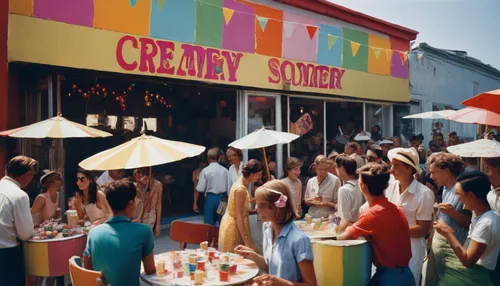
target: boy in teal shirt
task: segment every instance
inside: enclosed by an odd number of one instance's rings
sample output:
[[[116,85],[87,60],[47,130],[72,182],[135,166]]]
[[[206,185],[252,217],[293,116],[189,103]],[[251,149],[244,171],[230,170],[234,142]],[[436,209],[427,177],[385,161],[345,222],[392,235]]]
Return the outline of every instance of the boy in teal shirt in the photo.
[[[136,195],[136,189],[133,183],[127,180],[121,180],[111,183],[107,188],[106,197],[114,215],[106,222],[93,228],[88,235],[87,244],[84,254],[84,267],[91,270],[102,271],[107,285],[139,285],[139,280],[141,265],[141,260],[144,265],[144,270],[147,275],[156,273],[153,250],[154,248],[154,238],[152,230],[148,225],[132,222],[130,218],[133,216],[135,209],[134,199]]]

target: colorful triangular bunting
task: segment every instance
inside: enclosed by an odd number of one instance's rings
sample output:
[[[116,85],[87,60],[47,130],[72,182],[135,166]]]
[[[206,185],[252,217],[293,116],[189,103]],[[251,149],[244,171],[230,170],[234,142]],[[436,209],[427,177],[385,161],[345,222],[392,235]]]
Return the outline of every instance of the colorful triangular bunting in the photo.
[[[359,43],[352,41],[351,40],[351,45],[352,55],[355,57],[360,47],[360,43]]]
[[[129,2],[132,8],[134,8],[136,5],[138,0],[129,0]]]
[[[315,35],[318,28],[317,26],[307,25],[306,24],[306,28],[310,37],[311,41],[313,39]]]
[[[382,49],[380,48],[372,48],[373,51],[376,58],[376,60],[378,60]]]
[[[338,38],[339,37],[334,35],[328,34],[328,46],[329,50],[331,50],[333,46],[336,42]]]
[[[392,58],[392,53],[393,51],[389,49],[385,49],[385,51],[387,59],[388,60],[390,61]]]
[[[292,35],[294,31],[295,27],[295,23],[291,22],[283,22],[283,31],[284,35],[286,38],[290,38]]]
[[[264,31],[267,25],[269,19],[265,17],[257,16],[256,17],[259,23],[261,30]]]
[[[159,6],[160,10],[162,10],[166,0],[157,0],[158,8]]]
[[[401,63],[403,66],[406,61],[408,57],[408,52],[405,52],[399,51],[400,59],[401,59]]]
[[[229,8],[223,7],[223,13],[225,20],[226,25],[228,25],[231,20],[232,17],[234,13],[234,10]]]

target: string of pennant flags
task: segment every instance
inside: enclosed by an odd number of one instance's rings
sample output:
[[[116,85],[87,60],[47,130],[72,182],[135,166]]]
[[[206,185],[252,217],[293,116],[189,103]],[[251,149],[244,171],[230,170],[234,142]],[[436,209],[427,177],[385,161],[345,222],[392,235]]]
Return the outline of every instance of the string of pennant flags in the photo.
[[[398,53],[402,64],[409,60],[409,54],[415,55],[418,62],[421,63],[423,56],[423,52],[417,52],[415,53],[407,51],[395,50],[372,46],[363,44],[340,36],[331,34],[324,31],[319,26],[295,22],[285,21],[273,18],[265,17],[225,7],[199,0],[192,0],[194,1],[203,4],[221,8],[223,13],[224,20],[226,25],[229,25],[233,17],[235,12],[241,14],[255,16],[256,19],[262,32],[266,30],[269,20],[283,23],[283,30],[284,36],[288,38],[291,37],[297,25],[299,25],[305,28],[311,40],[315,37],[318,32],[320,33],[327,34],[328,49],[331,50],[337,43],[339,39],[341,40],[350,42],[350,45],[352,56],[355,57],[361,47],[366,47],[371,50],[377,60],[379,60],[380,55],[383,51],[386,56],[386,60],[390,61],[394,53]],[[165,2],[165,0],[157,0],[160,9],[162,9]]]

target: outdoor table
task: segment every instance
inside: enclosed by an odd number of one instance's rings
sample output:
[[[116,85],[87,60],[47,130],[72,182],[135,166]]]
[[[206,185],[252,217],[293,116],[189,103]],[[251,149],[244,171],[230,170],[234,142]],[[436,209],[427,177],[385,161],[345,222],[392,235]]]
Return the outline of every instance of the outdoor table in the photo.
[[[22,244],[26,273],[29,275],[41,277],[60,277],[69,274],[69,260],[73,255],[82,256],[85,248],[86,247],[87,235],[83,234],[78,234],[70,237],[56,238],[44,240],[33,240],[23,241]]]
[[[365,240],[348,240],[344,241],[330,240],[312,240],[313,260],[318,286],[341,286],[343,285],[362,286],[366,285],[371,278],[372,264],[372,257],[370,244]]]
[[[208,286],[237,285],[242,285],[256,276],[259,272],[258,266],[252,261],[245,259],[238,255],[230,253],[230,258],[231,264],[237,264],[237,272],[233,275],[229,275],[228,281],[219,281],[219,272],[214,265],[207,261],[205,265],[206,275],[203,284],[196,284],[194,280],[191,280],[190,275],[185,272],[185,266],[189,261],[189,253],[195,253],[201,256],[205,256],[206,251],[200,249],[194,250],[187,250],[180,251],[182,259],[183,268],[179,270],[174,270],[172,258],[172,251],[155,255],[155,262],[164,261],[166,273],[162,274],[147,275],[141,272],[141,279],[149,285],[160,286],[187,285],[185,286],[198,285]],[[184,272],[182,278],[177,278],[177,273],[181,271]],[[212,248],[208,248],[211,251],[219,252]]]
[[[318,229],[314,229],[314,223],[309,224],[304,220],[293,221],[310,239],[329,239],[336,237],[336,233],[335,232],[332,228],[332,226],[330,222],[322,222],[321,227]]]

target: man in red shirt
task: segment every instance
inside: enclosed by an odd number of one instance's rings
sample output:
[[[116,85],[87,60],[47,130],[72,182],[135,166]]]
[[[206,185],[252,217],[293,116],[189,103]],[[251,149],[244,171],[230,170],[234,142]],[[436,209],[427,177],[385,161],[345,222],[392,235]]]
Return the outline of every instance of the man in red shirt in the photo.
[[[410,233],[408,223],[402,209],[388,201],[384,194],[386,188],[390,177],[388,166],[375,163],[370,163],[359,169],[359,186],[370,207],[368,210],[359,217],[358,221],[351,226],[342,234],[337,237],[338,240],[343,240],[356,239],[363,235],[370,243],[373,251],[373,264],[377,267],[377,271],[370,281],[368,285],[386,285],[415,286],[415,280],[408,266],[412,256],[410,240]]]

